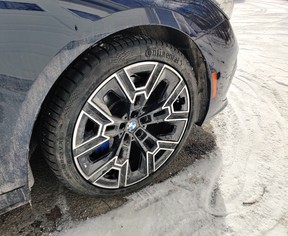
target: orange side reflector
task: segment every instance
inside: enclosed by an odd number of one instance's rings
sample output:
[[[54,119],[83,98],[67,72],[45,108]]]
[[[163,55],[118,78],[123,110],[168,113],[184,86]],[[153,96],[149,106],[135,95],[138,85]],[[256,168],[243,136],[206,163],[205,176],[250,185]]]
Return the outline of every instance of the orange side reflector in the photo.
[[[217,72],[213,72],[212,75],[212,99],[215,99],[217,95],[217,89],[218,81],[218,77]]]

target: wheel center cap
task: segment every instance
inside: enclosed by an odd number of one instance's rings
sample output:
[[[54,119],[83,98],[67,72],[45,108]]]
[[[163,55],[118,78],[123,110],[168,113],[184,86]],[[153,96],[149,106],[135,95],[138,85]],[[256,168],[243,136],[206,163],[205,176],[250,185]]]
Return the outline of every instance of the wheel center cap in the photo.
[[[127,129],[129,132],[133,132],[137,127],[137,122],[134,120],[130,120],[127,124]]]

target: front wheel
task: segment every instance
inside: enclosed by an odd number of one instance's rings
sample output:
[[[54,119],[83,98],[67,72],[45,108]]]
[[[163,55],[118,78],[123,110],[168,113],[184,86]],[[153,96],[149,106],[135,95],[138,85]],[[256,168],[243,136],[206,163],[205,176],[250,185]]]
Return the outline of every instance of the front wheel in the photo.
[[[193,71],[187,60],[179,51],[169,44],[138,36],[120,38],[101,44],[87,51],[63,73],[46,103],[42,116],[42,148],[51,168],[64,184],[74,191],[90,195],[107,196],[128,193],[136,190],[150,183],[153,179],[177,153],[185,141],[193,122],[197,108],[197,86]]]

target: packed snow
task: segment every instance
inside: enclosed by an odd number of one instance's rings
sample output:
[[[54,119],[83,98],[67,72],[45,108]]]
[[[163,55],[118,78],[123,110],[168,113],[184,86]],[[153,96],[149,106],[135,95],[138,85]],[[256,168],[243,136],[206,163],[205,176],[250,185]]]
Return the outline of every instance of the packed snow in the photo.
[[[60,233],[67,236],[110,235],[205,235],[241,235],[245,236],[258,235],[277,236],[288,235],[288,74],[288,0],[236,0],[232,20],[232,24],[238,39],[240,50],[238,60],[238,68],[229,93],[229,106],[208,124],[208,128],[213,130],[216,136],[217,146],[214,150],[174,177],[163,182],[146,188],[132,195],[127,204],[108,213],[81,223]]]

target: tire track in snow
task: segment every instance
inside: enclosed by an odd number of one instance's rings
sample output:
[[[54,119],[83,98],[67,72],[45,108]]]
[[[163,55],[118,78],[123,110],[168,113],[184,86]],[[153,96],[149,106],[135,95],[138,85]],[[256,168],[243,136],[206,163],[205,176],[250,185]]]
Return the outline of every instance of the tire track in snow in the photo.
[[[236,235],[262,235],[267,233],[277,235],[284,235],[280,232],[287,232],[288,225],[281,225],[281,219],[287,219],[288,206],[286,201],[288,184],[287,180],[288,172],[288,124],[287,87],[281,84],[287,82],[287,67],[285,62],[288,54],[288,50],[284,43],[288,40],[287,34],[281,35],[277,34],[279,47],[275,50],[270,46],[274,43],[256,30],[259,34],[255,36],[248,35],[248,40],[244,41],[249,30],[254,31],[248,27],[243,30],[245,23],[240,22],[248,7],[251,11],[258,12],[258,5],[262,9],[267,1],[254,1],[252,10],[248,5],[236,4],[236,12],[239,5],[242,16],[235,19],[237,34],[241,40],[238,69],[230,91],[229,98],[230,103],[227,110],[212,122],[223,157],[223,169],[219,181],[219,187],[222,193],[228,215],[225,219],[226,223],[231,227]],[[269,5],[269,10],[265,12],[261,11],[266,21],[259,19],[259,22],[269,21],[280,10],[276,7],[282,2],[281,9],[285,20],[278,21],[288,26],[287,14],[288,10],[288,2],[274,0],[274,8]],[[241,51],[242,47],[255,49],[248,51]],[[225,127],[221,124],[225,119]],[[251,18],[260,16],[255,14]],[[284,46],[279,50],[280,45]]]

